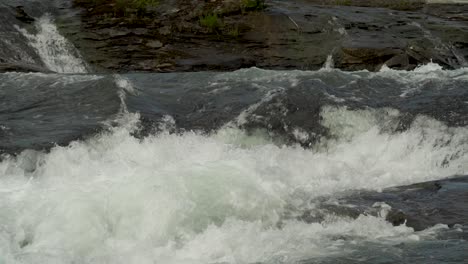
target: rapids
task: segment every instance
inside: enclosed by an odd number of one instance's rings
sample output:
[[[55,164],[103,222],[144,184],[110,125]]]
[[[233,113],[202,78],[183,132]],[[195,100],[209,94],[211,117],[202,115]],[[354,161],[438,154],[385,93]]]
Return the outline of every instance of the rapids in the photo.
[[[62,128],[46,118],[50,111],[60,116],[67,107],[78,126],[85,127],[88,120],[102,129],[96,134],[44,150],[24,150],[14,155],[6,154],[0,165],[1,248],[3,261],[9,263],[291,263],[309,260],[322,261],[354,254],[361,245],[367,244],[376,250],[393,247],[402,243],[410,247],[433,240],[439,232],[455,232],[443,225],[417,232],[406,226],[394,227],[385,220],[387,206],[382,206],[381,216],[362,215],[356,219],[329,215],[323,222],[307,224],[292,216],[301,214],[305,210],[314,210],[316,198],[356,190],[373,190],[468,174],[468,130],[462,115],[454,112],[451,127],[436,113],[432,116],[416,114],[408,121],[401,109],[387,107],[356,106],[356,102],[366,101],[356,92],[351,96],[326,95],[330,100],[319,107],[318,119],[311,123],[321,125],[323,133],[305,147],[300,144],[315,133],[300,125],[308,123],[298,119],[288,125],[295,129],[274,130],[267,124],[278,113],[269,111],[255,112],[265,106],[274,106],[287,116],[288,112],[275,97],[284,98],[286,90],[303,89],[302,81],[360,83],[385,87],[385,81],[397,81],[405,86],[396,94],[414,109],[415,94],[455,89],[467,81],[465,70],[445,71],[432,64],[413,72],[383,71],[375,74],[366,72],[348,73],[328,69],[320,72],[280,72],[252,69],[222,74],[180,74],[178,83],[167,81],[167,85],[182,87],[182,91],[159,87],[147,79],[155,79],[160,75],[96,76],[72,76],[29,74],[5,74],[1,77],[25,89],[33,87],[27,80],[48,80],[52,87],[62,86],[81,91],[73,97],[76,105],[55,105],[55,109],[41,109],[41,103],[34,105],[38,111],[45,111],[44,117],[36,117],[43,125],[70,131],[72,123]],[[189,107],[198,122],[198,129],[182,129],[185,118],[169,111],[180,109],[177,100],[158,108],[150,103],[168,102],[173,92],[180,99],[187,93],[202,93],[205,89],[219,101],[219,110],[200,112]],[[93,115],[94,104],[101,106],[115,101],[93,101],[94,96],[84,96],[82,92],[94,93],[94,87],[90,91],[77,89],[87,82],[108,85],[108,91],[121,100],[120,107],[111,108],[105,120]],[[216,127],[203,119],[225,118],[221,112],[237,92],[247,81],[259,89],[247,88],[257,100],[246,97],[245,105],[237,110],[237,115]],[[9,121],[15,129],[2,127],[3,131],[22,131],[17,123]],[[89,104],[82,112],[73,110],[87,100]],[[19,109],[17,115],[28,115],[28,110]],[[55,137],[47,129],[42,136]],[[466,97],[466,89],[456,91]],[[407,123],[403,128],[400,123],[403,118]],[[344,103],[351,99],[351,107]],[[36,129],[35,136],[43,133]],[[80,121],[76,118],[89,115]]]
[[[300,217],[303,213],[318,210],[318,200],[361,191],[382,191],[386,188],[468,175],[468,68],[445,70],[433,62],[411,71],[398,71],[385,68],[375,74],[367,71],[345,72],[334,69],[331,55],[320,71],[274,71],[251,68],[232,72],[170,73],[89,74],[90,70],[77,51],[59,32],[51,15],[40,15],[31,29],[13,26],[7,31],[28,44],[25,52],[15,51],[16,59],[36,64],[56,73],[0,73],[0,263],[136,263],[427,263],[427,256],[436,262],[463,263],[468,260],[468,221],[449,227],[444,222],[418,232],[406,225],[394,226],[385,219],[391,208],[383,201],[372,205],[380,212],[376,215],[362,214],[356,218],[330,213],[319,221],[305,222]]]

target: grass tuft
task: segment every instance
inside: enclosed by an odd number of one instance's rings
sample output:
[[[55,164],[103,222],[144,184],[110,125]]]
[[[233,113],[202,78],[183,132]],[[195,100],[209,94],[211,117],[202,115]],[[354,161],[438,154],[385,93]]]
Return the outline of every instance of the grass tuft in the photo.
[[[265,1],[266,0],[242,0],[241,4],[241,8],[243,11],[250,10],[248,11],[257,10],[262,10],[266,8]]]
[[[228,32],[229,35],[234,38],[238,38],[240,36],[240,32],[239,27],[238,25],[235,25],[231,27]]]
[[[208,28],[210,32],[213,32],[223,27],[223,24],[221,20],[219,19],[217,14],[210,14],[200,17],[199,21],[201,26]]]

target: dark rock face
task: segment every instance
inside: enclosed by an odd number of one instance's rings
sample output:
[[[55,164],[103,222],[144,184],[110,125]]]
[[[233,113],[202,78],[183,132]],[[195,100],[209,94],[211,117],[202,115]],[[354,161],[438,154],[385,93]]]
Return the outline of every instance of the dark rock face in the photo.
[[[322,215],[331,213],[336,215],[356,218],[361,214],[366,214],[377,215],[381,209],[375,204],[384,203],[392,207],[385,219],[396,226],[403,224],[413,228],[417,231],[431,227],[437,224],[445,224],[449,226],[468,224],[468,210],[466,206],[468,199],[468,176],[464,176],[445,180],[421,183],[388,189],[381,192],[361,192],[356,194],[346,195],[339,199],[339,202],[330,203],[326,198],[319,202],[318,212],[306,211],[299,219],[308,222],[317,222],[322,220]]]
[[[387,219],[395,225],[401,224],[405,221],[408,226],[412,227],[416,230],[421,230],[439,223],[446,224],[450,226],[457,224],[465,225],[468,224],[468,211],[466,207],[466,201],[468,201],[468,176],[447,180],[417,184],[398,188],[388,191],[389,199],[385,202],[392,206],[393,210],[387,215]],[[382,199],[375,194],[363,199]]]
[[[9,71],[44,71],[44,66],[40,58],[29,44],[27,39],[18,31],[19,27],[27,26],[35,20],[31,17],[35,14],[22,6],[16,6],[0,1],[0,64],[0,72]],[[31,1],[30,4],[36,5],[36,3]],[[36,8],[40,10],[40,5]]]
[[[18,72],[51,72],[51,71],[45,68],[34,65],[19,63],[0,63],[0,72],[7,72],[11,71]]]
[[[75,0],[75,6],[83,9],[80,16],[61,24],[61,31],[76,45],[87,61],[99,71],[156,71],[160,72],[177,71],[198,71],[207,70],[224,71],[253,66],[275,69],[307,69],[314,70],[322,67],[329,55],[333,55],[336,67],[346,70],[379,70],[383,64],[396,69],[412,69],[418,65],[432,60],[448,68],[455,68],[466,64],[468,53],[468,7],[464,5],[446,5],[442,6],[426,5],[414,0],[409,6],[385,5],[388,1],[375,2],[371,1],[356,1],[358,6],[339,6],[323,5],[322,1],[306,1],[302,0],[286,1],[274,0],[266,1],[266,10],[245,10],[239,0],[213,1],[187,1],[165,0],[158,6],[144,13],[116,14],[115,5],[110,1]],[[212,28],[202,25],[201,19],[210,14],[218,14]]]
[[[16,11],[15,18],[24,23],[31,23],[35,21],[35,19],[30,16],[24,11],[24,7],[22,6],[16,6]]]

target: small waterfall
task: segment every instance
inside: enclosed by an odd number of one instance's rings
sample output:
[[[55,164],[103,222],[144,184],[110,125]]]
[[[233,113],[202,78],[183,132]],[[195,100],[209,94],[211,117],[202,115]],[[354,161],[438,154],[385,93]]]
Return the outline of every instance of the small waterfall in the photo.
[[[334,64],[333,55],[329,54],[331,55],[328,55],[326,60],[323,66],[323,69],[328,70],[330,70],[334,68]]]
[[[59,32],[50,15],[45,15],[38,19],[35,24],[37,32],[36,34],[31,34],[26,30],[17,26],[16,27],[29,41],[29,45],[35,49],[46,66],[51,70],[60,73],[86,73],[87,69],[86,65],[80,57],[78,52],[74,46],[64,37]]]
[[[339,20],[336,16],[332,16],[330,20],[328,20],[328,25],[331,27],[327,30],[329,34],[330,33],[335,34],[337,39],[336,40],[335,47],[332,47],[334,48],[328,52],[330,52],[325,61],[322,67],[322,70],[330,70],[334,69],[335,65],[334,58],[333,60],[333,55],[337,49],[340,49],[340,47],[345,40],[349,38],[348,32],[346,30],[344,26]]]

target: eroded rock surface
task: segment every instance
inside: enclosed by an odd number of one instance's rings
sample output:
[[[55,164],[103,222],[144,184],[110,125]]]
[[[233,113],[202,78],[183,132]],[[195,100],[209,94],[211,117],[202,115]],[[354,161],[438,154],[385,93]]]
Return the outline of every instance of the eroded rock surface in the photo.
[[[240,0],[220,1],[161,1],[160,5],[144,13],[117,14],[111,0],[96,6],[95,1],[75,0],[75,6],[82,9],[78,23],[72,19],[65,23],[61,23],[61,29],[76,45],[90,64],[100,71],[178,71],[229,70],[253,66],[275,69],[317,69],[322,67],[329,55],[333,55],[335,67],[347,70],[379,70],[383,64],[396,69],[412,69],[418,65],[432,60],[448,68],[464,66],[468,57],[468,5],[424,5],[417,1],[408,6],[386,5],[387,1],[372,3],[368,1],[350,1],[358,6],[324,5],[324,1],[310,1],[302,0],[286,1],[274,0],[266,1],[266,10],[244,10]],[[201,19],[213,14],[217,15],[217,21],[212,27],[202,25]]]

